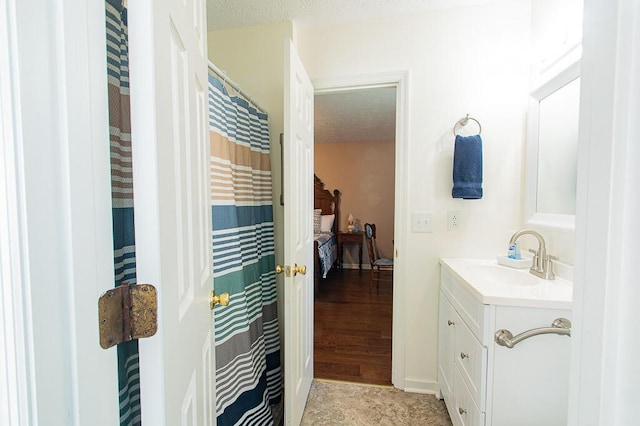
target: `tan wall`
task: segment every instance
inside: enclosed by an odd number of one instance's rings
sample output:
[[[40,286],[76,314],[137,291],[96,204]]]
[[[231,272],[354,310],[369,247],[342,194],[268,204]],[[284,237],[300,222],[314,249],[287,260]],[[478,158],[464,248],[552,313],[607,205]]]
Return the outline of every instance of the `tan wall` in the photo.
[[[279,202],[281,183],[281,153],[279,137],[284,128],[284,50],[285,42],[294,36],[293,22],[283,22],[228,30],[212,31],[208,33],[208,50],[209,60],[222,70],[260,105],[268,113],[271,145],[271,164],[272,168],[276,263],[283,264],[284,211]],[[284,281],[282,275],[277,275],[278,309],[280,313],[284,313]],[[284,335],[283,330],[284,321],[280,321],[281,348],[284,348],[282,339]],[[284,357],[284,350],[280,352]]]
[[[325,183],[325,187],[332,192],[335,188],[341,191],[341,211],[340,230],[347,231],[347,218],[350,213],[361,222],[362,227],[367,222],[376,224],[378,246],[385,257],[392,257],[394,233],[394,199],[395,145],[393,141],[384,142],[344,142],[315,144],[315,173]],[[357,264],[357,249],[349,246],[344,255],[344,264]],[[366,247],[363,251],[363,263],[368,264]]]

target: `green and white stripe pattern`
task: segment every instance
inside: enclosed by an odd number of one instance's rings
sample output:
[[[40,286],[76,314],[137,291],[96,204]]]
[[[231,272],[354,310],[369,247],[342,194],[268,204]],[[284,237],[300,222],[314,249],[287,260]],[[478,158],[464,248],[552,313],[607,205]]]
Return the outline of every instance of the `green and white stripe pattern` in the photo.
[[[273,216],[269,136],[267,116],[251,107],[245,100],[229,96],[221,81],[209,75],[209,119],[211,158],[210,165],[214,283],[216,293],[229,292],[231,297],[229,307],[215,307],[216,393],[217,425],[272,425],[274,421],[271,407],[279,403],[282,395],[282,386],[276,293]]]
[[[105,5],[106,11],[107,67],[108,85],[112,202],[115,283],[115,287],[127,282],[131,285],[136,284],[136,268],[134,222],[130,108],[129,87],[127,10],[120,0],[106,0]],[[138,343],[136,340],[118,344],[118,360],[120,424],[128,426],[141,424]]]

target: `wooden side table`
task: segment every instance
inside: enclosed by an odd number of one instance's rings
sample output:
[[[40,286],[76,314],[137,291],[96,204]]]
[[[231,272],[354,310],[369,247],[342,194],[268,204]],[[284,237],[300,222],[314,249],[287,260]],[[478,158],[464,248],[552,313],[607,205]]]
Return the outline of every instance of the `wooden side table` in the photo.
[[[344,254],[343,244],[358,244],[359,248],[358,254],[359,256],[359,269],[362,270],[362,261],[363,239],[363,232],[338,232],[337,238],[338,248],[338,268],[342,270],[343,252]]]

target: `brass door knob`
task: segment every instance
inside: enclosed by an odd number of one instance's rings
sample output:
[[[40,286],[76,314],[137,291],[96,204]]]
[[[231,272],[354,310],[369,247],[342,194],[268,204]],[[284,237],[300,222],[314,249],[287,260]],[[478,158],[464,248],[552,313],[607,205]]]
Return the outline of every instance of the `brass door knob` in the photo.
[[[214,290],[212,290],[210,294],[210,308],[214,310],[215,304],[219,304],[223,306],[228,306],[230,302],[230,297],[229,293],[223,293],[219,295],[216,295]]]
[[[294,264],[294,266],[292,269],[295,275],[298,273],[305,275],[306,273],[306,266],[304,265],[299,266],[296,264]]]
[[[278,264],[278,265],[275,266],[275,272],[278,274],[280,274],[284,272],[284,268],[283,266]]]

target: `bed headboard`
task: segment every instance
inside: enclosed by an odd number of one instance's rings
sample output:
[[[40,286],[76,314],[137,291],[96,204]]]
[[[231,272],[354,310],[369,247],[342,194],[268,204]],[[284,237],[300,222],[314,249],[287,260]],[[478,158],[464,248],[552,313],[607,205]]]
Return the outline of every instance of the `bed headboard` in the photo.
[[[314,209],[321,209],[323,215],[331,214],[335,214],[333,229],[334,234],[337,234],[340,228],[340,194],[339,190],[335,189],[333,194],[324,188],[324,184],[314,173]]]

